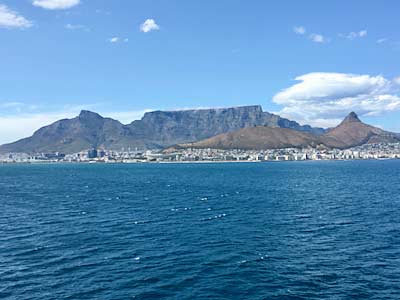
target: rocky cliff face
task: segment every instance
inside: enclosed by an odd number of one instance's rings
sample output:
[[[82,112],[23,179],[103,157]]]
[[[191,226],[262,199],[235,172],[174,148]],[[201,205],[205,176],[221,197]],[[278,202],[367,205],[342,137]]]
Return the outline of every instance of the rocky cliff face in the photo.
[[[159,144],[164,147],[165,146],[199,140],[214,136],[222,133],[231,132],[244,128],[259,126],[263,126],[289,128],[309,132],[316,134],[322,134],[325,130],[321,128],[313,128],[309,126],[301,126],[296,122],[288,120],[267,112],[263,112],[261,106],[246,106],[240,107],[213,109],[206,109],[179,111],[157,111],[146,113],[141,120],[132,122],[129,126],[133,132],[139,132],[146,128],[147,135],[155,144]]]
[[[208,138],[223,133],[236,131],[240,129],[258,126],[278,127],[289,128],[301,131],[320,134],[325,131],[320,128],[313,128],[309,126],[302,126],[297,123],[267,112],[263,112],[261,106],[246,106],[240,107],[213,109],[207,109],[176,111],[157,111],[146,113],[142,119],[135,121],[128,125],[124,125],[117,121],[109,118],[104,118],[96,113],[83,110],[77,118],[61,120],[40,129],[34,133],[32,137],[26,138],[10,144],[0,146],[0,152],[26,152],[30,153],[47,152],[55,152],[72,153],[93,148],[102,148],[116,150],[131,148],[149,149],[162,148],[176,144],[192,142]]]

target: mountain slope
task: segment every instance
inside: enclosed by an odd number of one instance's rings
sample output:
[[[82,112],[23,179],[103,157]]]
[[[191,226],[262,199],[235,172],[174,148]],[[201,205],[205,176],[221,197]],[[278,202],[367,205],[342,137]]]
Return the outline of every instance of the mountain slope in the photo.
[[[66,119],[60,120],[50,125],[43,127],[35,132],[32,137],[26,138],[13,143],[4,145],[0,147],[0,152],[27,152],[31,153],[48,152],[60,152],[69,153],[78,152],[86,149],[111,146],[116,147],[123,145],[130,141],[130,135],[129,131],[124,125],[117,121],[109,118],[104,118],[95,113],[87,111],[82,111],[78,117],[71,119]]]
[[[203,148],[226,149],[242,149],[246,150],[250,149],[255,150],[276,149],[296,147],[297,148],[316,147],[319,143],[318,137],[309,133],[286,128],[276,128],[262,126],[258,127],[247,128],[234,132],[223,134],[207,139],[198,142],[179,145],[176,148]]]
[[[353,111],[336,127],[329,130],[327,133],[320,137],[322,143],[332,148],[347,148],[372,143],[391,143],[400,141],[399,135],[394,133],[388,132],[376,127],[363,123]]]

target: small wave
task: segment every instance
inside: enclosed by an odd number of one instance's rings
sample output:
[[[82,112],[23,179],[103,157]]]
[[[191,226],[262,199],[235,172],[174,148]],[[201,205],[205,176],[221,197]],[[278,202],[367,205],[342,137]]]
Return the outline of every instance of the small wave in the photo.
[[[313,216],[310,214],[296,214],[298,215],[294,215],[294,217],[302,219],[305,218],[310,218]]]
[[[190,207],[185,207],[183,208],[171,208],[170,210],[174,212],[183,211],[188,211],[193,209]]]
[[[223,214],[219,214],[214,216],[202,219],[202,221],[208,221],[222,218],[226,216],[226,215],[224,212]]]
[[[133,221],[132,223],[135,225],[139,225],[148,223],[151,221],[140,220],[138,221]]]

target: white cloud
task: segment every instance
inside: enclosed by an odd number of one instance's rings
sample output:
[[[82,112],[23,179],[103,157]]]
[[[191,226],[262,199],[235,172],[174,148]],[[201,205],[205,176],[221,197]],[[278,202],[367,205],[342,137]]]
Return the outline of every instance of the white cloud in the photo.
[[[375,41],[379,44],[387,42],[389,40],[386,38],[382,38]]]
[[[113,37],[107,40],[111,43],[119,43],[123,42],[124,43],[128,43],[129,41],[129,39],[127,38],[123,38],[115,36],[116,37]]]
[[[307,36],[306,36],[308,39],[316,43],[324,43],[328,42],[328,39],[321,34],[313,33],[311,33]],[[305,27],[301,26],[295,26],[294,28],[293,26],[293,31],[295,34],[302,35],[306,35],[307,31]]]
[[[353,39],[359,38],[366,37],[368,33],[367,30],[360,30],[362,31],[355,32],[351,32],[347,34],[339,34],[339,36],[350,40],[355,40]]]
[[[72,30],[79,30],[90,31],[90,30],[87,26],[79,24],[67,24],[63,27],[65,27],[65,29]]]
[[[295,26],[294,28],[293,26],[293,30],[296,34],[303,35],[307,32],[306,31],[305,27],[301,26]]]
[[[33,23],[9,8],[5,5],[0,4],[0,27],[7,28],[28,28],[33,26]]]
[[[160,28],[158,24],[157,25],[154,19],[146,19],[145,22],[140,25],[140,31],[147,33],[152,31],[159,30]]]
[[[46,9],[53,10],[57,10],[68,9],[80,4],[80,0],[35,0],[32,2],[34,6],[40,7]]]
[[[362,30],[360,31],[359,31],[358,35],[359,33],[359,37],[363,37],[367,36],[367,30]]]
[[[119,37],[113,37],[108,40],[108,41],[112,43],[117,43],[121,40],[120,39]]]
[[[316,34],[314,33],[309,36],[310,40],[312,40],[314,42],[318,43],[322,43],[326,42],[326,40],[324,36],[320,34]]]
[[[283,116],[297,120],[302,123],[308,123],[312,125],[323,126],[333,126],[352,110],[362,116],[374,116],[383,114],[388,112],[400,110],[400,83],[398,79],[389,80],[380,75],[376,76],[339,73],[309,73],[295,78],[299,82],[284,90],[276,94],[272,101],[284,107],[279,113]]]

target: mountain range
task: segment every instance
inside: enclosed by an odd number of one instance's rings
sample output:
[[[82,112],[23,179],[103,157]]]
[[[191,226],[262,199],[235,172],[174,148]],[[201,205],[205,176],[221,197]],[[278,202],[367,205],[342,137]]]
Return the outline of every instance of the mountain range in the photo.
[[[92,148],[103,148],[113,150],[130,149],[161,149],[176,144],[192,142],[208,138],[223,133],[236,131],[243,128],[258,126],[289,128],[318,135],[322,134],[326,131],[321,128],[315,128],[307,125],[303,126],[295,122],[267,112],[263,112],[260,105],[212,109],[204,109],[173,111],[155,111],[146,113],[141,120],[137,120],[125,125],[116,120],[105,118],[96,113],[83,110],[77,117],[70,119],[64,119],[39,129],[30,137],[19,140],[13,143],[0,146],[0,152],[23,152],[30,153],[53,152],[73,153]]]
[[[346,148],[366,143],[393,142],[400,140],[399,135],[362,123],[355,113],[351,113],[339,126],[331,129],[316,128],[307,125],[303,126],[295,122],[267,112],[263,112],[261,106],[245,106],[241,107],[171,111],[155,111],[146,113],[141,120],[137,120],[125,125],[116,120],[109,118],[105,118],[96,113],[83,110],[77,117],[70,119],[64,119],[39,129],[30,137],[0,146],[0,153],[17,152],[33,153],[52,152],[73,153],[94,148],[102,148],[110,150],[133,149],[162,149],[170,147],[179,148],[191,147],[200,148],[216,148],[229,149],[233,148],[250,149],[263,149],[297,147],[313,147]]]
[[[387,143],[400,142],[400,135],[398,134],[385,131],[379,128],[368,125],[362,122],[354,112],[351,112],[337,127],[326,130],[324,134],[318,135],[308,132],[303,132],[288,128],[277,128],[262,126],[242,129],[238,131],[222,134],[203,140],[197,142],[178,145],[170,149],[185,148],[203,148],[226,149],[252,149],[259,150],[289,148],[302,148],[313,147],[346,149],[352,147],[370,143]]]

